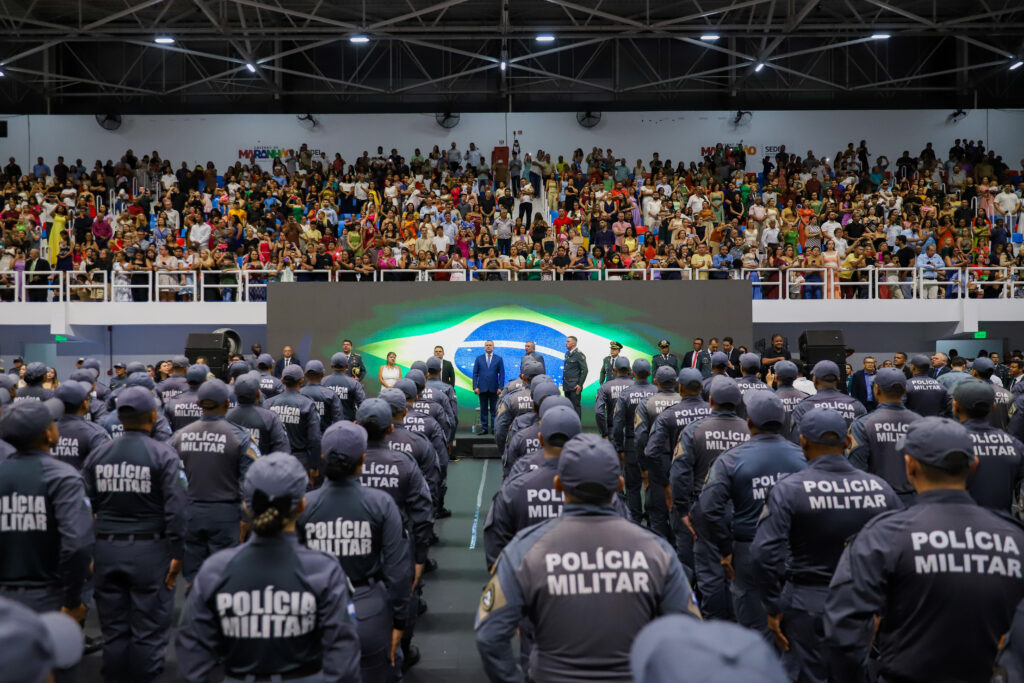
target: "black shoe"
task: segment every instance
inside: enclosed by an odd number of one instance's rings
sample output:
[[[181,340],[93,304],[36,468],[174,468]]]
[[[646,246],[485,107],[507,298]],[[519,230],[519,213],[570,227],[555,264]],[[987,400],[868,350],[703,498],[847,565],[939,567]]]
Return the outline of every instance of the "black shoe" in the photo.
[[[428,606],[426,601],[422,597],[418,598],[418,603],[417,612],[418,616],[422,616],[424,614],[428,611]]]
[[[402,666],[402,672],[405,673],[420,661],[421,657],[418,647],[410,645],[406,651],[405,650]]]
[[[438,569],[438,564],[436,560],[432,558],[429,558],[424,565],[423,572],[424,574],[433,572]]]
[[[435,517],[437,519],[443,519],[448,518],[452,516],[451,510],[445,507],[442,507],[436,512]]]
[[[102,636],[91,637],[87,636],[84,639],[84,645],[83,654],[87,655],[95,653],[101,650],[104,644],[104,640]]]

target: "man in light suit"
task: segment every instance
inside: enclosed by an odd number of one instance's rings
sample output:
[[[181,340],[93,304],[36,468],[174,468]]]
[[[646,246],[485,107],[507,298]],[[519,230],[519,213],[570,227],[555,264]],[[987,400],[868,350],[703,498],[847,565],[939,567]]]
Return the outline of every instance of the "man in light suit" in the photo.
[[[525,362],[529,358],[540,364],[543,371],[542,374],[546,374],[546,367],[543,355],[537,352],[535,342],[531,341],[526,341],[524,349],[524,355],[521,362]]]
[[[450,386],[454,386],[455,380],[454,365],[449,361],[444,359],[444,350],[442,346],[435,346],[433,353],[434,356],[442,360],[441,381]]]
[[[292,346],[283,346],[283,355],[275,363],[273,372],[274,376],[280,378],[285,368],[291,365],[301,365],[301,361],[294,353]]]
[[[489,430],[493,430],[498,398],[505,383],[505,375],[502,357],[494,353],[494,342],[488,339],[485,343],[485,353],[480,355],[475,359],[472,379],[474,392],[479,395],[482,429],[481,434],[487,434]]]

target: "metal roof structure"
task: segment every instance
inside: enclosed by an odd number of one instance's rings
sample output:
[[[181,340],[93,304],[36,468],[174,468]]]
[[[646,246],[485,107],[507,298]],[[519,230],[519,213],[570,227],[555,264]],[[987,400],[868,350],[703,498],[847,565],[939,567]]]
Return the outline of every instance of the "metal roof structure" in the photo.
[[[792,108],[1009,107],[1024,105],[1024,69],[1010,69],[1024,57],[1024,2],[1017,0],[371,0],[0,0],[0,108],[8,113],[148,113],[565,110]]]

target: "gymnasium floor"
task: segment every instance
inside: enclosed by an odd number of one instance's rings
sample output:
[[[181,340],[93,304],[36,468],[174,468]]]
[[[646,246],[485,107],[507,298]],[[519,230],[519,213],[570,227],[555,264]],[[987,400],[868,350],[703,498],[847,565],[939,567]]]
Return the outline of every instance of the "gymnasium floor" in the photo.
[[[414,643],[419,647],[423,659],[404,678],[410,683],[478,683],[484,679],[473,637],[473,623],[478,599],[487,579],[482,540],[483,523],[492,497],[500,486],[501,470],[500,461],[465,459],[449,465],[447,505],[453,513],[449,519],[438,521],[435,527],[441,542],[431,548],[431,556],[439,562],[439,570],[425,577],[424,595],[429,605],[429,611],[420,618]],[[91,683],[102,681],[100,653],[96,653],[83,659],[79,681]],[[172,636],[167,666],[158,682],[171,683],[183,680],[177,675]],[[99,628],[95,613],[90,613],[86,629],[88,635],[98,634]],[[184,597],[183,582],[179,581],[175,620],[179,618]]]

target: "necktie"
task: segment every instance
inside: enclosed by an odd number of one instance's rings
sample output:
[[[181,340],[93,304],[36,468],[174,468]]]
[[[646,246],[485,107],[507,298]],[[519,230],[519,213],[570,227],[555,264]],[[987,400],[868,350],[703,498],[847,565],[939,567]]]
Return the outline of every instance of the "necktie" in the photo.
[[[491,354],[487,354],[486,360],[488,367],[490,366],[491,362]]]
[[[691,368],[695,368],[697,364],[697,362],[698,352],[694,351],[692,355],[691,364]]]
[[[284,364],[286,367],[290,365],[291,360],[288,356],[287,358],[286,356]]]

